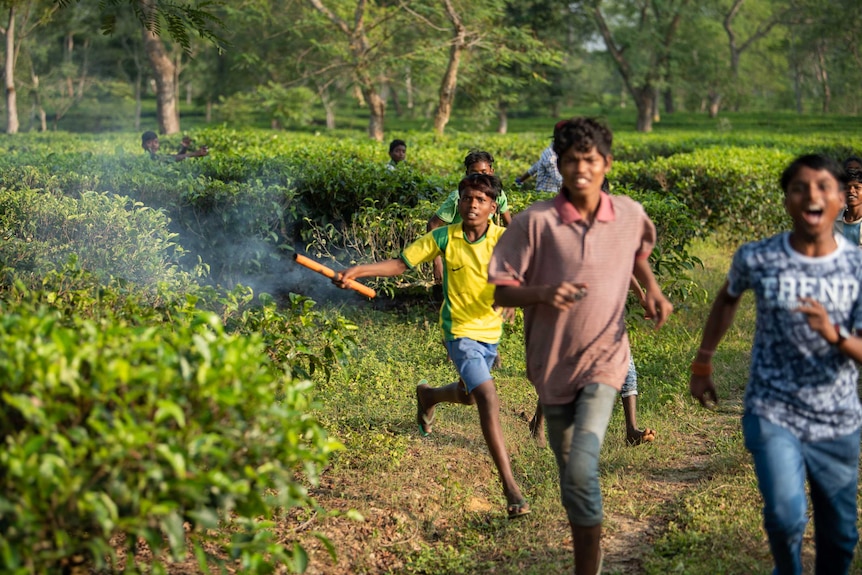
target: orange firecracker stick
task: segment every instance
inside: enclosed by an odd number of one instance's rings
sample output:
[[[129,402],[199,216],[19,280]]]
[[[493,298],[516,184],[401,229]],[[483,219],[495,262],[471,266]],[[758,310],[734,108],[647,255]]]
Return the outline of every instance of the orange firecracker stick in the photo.
[[[293,258],[298,263],[311,270],[321,274],[331,279],[335,279],[340,275],[330,268],[299,254],[294,254]],[[349,280],[346,286],[369,298],[374,298],[377,292],[373,289],[353,280]]]

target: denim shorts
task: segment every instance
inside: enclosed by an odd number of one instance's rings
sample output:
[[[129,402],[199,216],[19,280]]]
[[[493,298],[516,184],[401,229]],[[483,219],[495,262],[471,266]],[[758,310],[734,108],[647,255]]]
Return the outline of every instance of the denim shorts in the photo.
[[[481,342],[467,338],[461,338],[444,342],[450,359],[455,365],[461,379],[466,388],[468,394],[485,382],[492,379],[490,371],[496,357],[498,344],[492,344]]]

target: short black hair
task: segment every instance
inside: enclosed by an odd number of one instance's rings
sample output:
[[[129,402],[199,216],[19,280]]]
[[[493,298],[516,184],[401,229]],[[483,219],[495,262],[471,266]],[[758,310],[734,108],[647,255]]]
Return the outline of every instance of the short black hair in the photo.
[[[389,152],[391,153],[396,147],[400,146],[404,146],[406,150],[407,145],[405,141],[400,139],[395,139],[393,140],[392,140],[389,146]]]
[[[141,137],[141,142],[144,147],[146,143],[152,140],[158,139],[158,135],[152,131],[145,131]]]
[[[489,152],[481,150],[471,150],[465,158],[464,163],[465,169],[469,170],[471,166],[478,162],[485,162],[489,164],[489,166],[493,166],[494,158]]]
[[[502,187],[501,180],[496,175],[488,174],[475,173],[465,176],[458,184],[459,198],[465,189],[470,189],[482,192],[495,202],[502,191]]]
[[[555,126],[553,148],[558,157],[568,150],[573,147],[579,152],[586,152],[594,147],[606,160],[611,154],[613,136],[609,127],[604,123],[596,118],[586,117],[576,117],[566,121],[561,121]]]
[[[848,169],[848,165],[852,163],[857,163],[861,165],[862,165],[862,159],[858,156],[852,155],[848,157],[843,161],[843,167],[846,171]]]
[[[820,154],[807,154],[798,157],[785,169],[780,178],[780,186],[786,195],[790,183],[800,170],[804,167],[819,171],[824,170],[828,171],[839,183],[842,190],[846,187],[847,175],[844,169],[836,160]]]
[[[845,169],[846,178],[845,179],[845,183],[848,184],[851,182],[858,182],[862,183],[862,170],[853,168]]]

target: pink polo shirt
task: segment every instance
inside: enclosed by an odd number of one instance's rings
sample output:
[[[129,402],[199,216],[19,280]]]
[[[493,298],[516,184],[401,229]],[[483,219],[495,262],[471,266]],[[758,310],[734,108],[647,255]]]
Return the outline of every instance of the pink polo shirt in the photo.
[[[593,225],[589,225],[561,191],[554,199],[535,203],[526,210],[516,215],[496,246],[489,267],[489,283],[502,286],[556,285],[564,281],[587,284],[587,296],[564,312],[550,305],[538,304],[524,308],[527,366],[527,376],[534,385],[543,404],[556,405],[573,402],[577,390],[591,383],[602,383],[620,390],[628,369],[629,345],[624,321],[626,300],[635,259],[648,257],[655,243],[655,227],[640,204],[625,196],[613,196],[603,193]]]

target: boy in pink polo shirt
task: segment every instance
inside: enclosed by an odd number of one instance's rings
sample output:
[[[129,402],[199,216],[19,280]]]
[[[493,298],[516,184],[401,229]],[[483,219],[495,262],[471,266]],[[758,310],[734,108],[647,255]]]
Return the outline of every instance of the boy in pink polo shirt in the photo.
[[[515,217],[495,248],[489,268],[489,282],[496,285],[495,303],[507,307],[523,307],[527,358],[527,376],[535,386],[545,414],[549,440],[559,468],[562,500],[572,529],[576,575],[593,575],[601,570],[600,540],[603,512],[598,473],[598,457],[616,397],[625,378],[629,362],[629,345],[625,325],[625,306],[632,274],[646,291],[644,309],[661,327],[674,308],[662,293],[647,260],[655,242],[655,228],[640,204],[625,196],[611,196],[600,189],[612,163],[610,129],[592,118],[575,118],[556,127],[553,141],[564,186],[554,199],[535,203]]]

